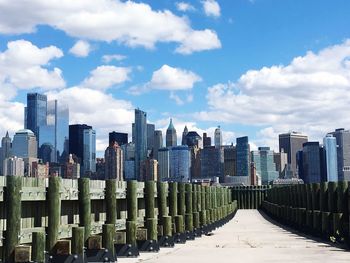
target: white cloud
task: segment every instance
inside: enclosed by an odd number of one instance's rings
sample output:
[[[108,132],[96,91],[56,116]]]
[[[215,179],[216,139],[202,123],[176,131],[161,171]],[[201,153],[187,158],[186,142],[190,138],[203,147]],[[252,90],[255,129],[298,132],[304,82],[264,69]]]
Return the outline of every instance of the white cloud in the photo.
[[[82,39],[97,41],[116,42],[130,46],[141,46],[147,48],[153,48],[157,42],[163,42],[167,43],[172,42],[179,44],[182,48],[176,50],[181,53],[182,50],[200,51],[219,48],[218,41],[220,42],[215,32],[210,30],[196,30],[191,27],[190,22],[186,17],[181,17],[174,15],[170,10],[154,10],[148,4],[131,1],[109,0],[80,0],[74,1],[68,0],[56,1],[36,0],[20,2],[9,0],[2,0],[0,3],[0,33],[9,34],[31,33],[35,31],[38,25],[47,25],[63,31],[70,36]],[[204,38],[204,45],[200,44],[194,47],[187,46],[189,43],[185,40],[199,34]],[[210,45],[207,44],[214,38],[218,40]]]
[[[328,47],[316,53],[310,51],[305,55],[294,58],[288,66],[277,65],[256,70],[250,70],[243,74],[236,83],[218,84],[208,88],[207,100],[211,111],[198,113],[195,117],[205,120],[219,120],[227,122],[261,126],[260,136],[277,138],[278,133],[296,130],[308,134],[311,140],[319,140],[328,132],[335,128],[347,126],[350,122],[350,117],[348,110],[350,103],[350,39],[341,44]]]
[[[74,45],[69,51],[72,54],[78,57],[87,57],[91,51],[91,47],[89,43],[87,41],[79,40]]]
[[[185,69],[173,67],[164,64],[161,68],[153,72],[152,77],[150,81],[142,85],[138,86],[134,86],[129,89],[129,93],[135,95],[139,95],[146,92],[153,90],[166,90],[171,91],[170,98],[175,100],[179,105],[183,105],[183,100],[178,97],[173,91],[178,91],[191,90],[196,82],[198,82],[202,80],[200,76],[191,71]]]
[[[134,107],[129,101],[115,99],[112,95],[107,94],[99,90],[94,90],[82,87],[72,87],[56,92],[52,92],[48,94],[49,99],[57,99],[63,103],[67,104],[69,106],[70,114],[70,124],[81,123],[85,123],[92,126],[96,129],[97,139],[97,151],[104,151],[108,144],[108,133],[114,130],[131,133],[131,124],[134,118]]]
[[[94,89],[105,90],[114,86],[122,83],[128,80],[129,80],[129,74],[131,71],[131,69],[126,67],[119,67],[102,65],[98,67],[90,72],[90,76],[83,81],[81,85],[82,86],[88,88]]]
[[[218,17],[220,17],[220,6],[217,1],[213,0],[204,0],[206,1],[202,1],[204,11],[207,16]]]
[[[177,105],[183,105],[184,103],[184,101],[176,94],[174,93],[176,92],[170,92],[170,94],[169,98],[175,101]]]
[[[102,57],[102,61],[105,63],[109,63],[114,60],[119,61],[121,61],[127,58],[127,56],[119,54],[115,54],[111,55],[105,55]]]
[[[176,2],[175,4],[178,11],[186,12],[189,11],[194,11],[195,9],[190,3],[184,2]]]
[[[32,44],[31,42],[23,40],[14,41],[8,42],[6,50],[0,54],[0,85],[9,87],[7,89],[29,89],[33,88],[50,89],[62,88],[65,86],[65,82],[62,76],[62,71],[56,67],[50,70],[50,62],[54,59],[60,58],[63,56],[63,52],[59,48],[52,46],[40,48]]]

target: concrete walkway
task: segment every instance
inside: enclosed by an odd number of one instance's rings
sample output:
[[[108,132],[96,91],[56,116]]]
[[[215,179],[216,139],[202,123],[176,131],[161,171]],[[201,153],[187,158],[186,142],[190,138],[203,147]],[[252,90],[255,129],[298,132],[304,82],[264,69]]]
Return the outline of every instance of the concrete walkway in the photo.
[[[252,262],[266,262],[270,263],[275,262],[318,262],[350,262],[350,251],[346,251],[315,240],[300,236],[282,228],[268,221],[256,210],[239,210],[234,219],[219,229],[214,231],[212,236],[205,236],[181,245],[177,245],[173,248],[161,248],[160,253],[141,253],[140,257],[131,259],[118,259],[118,263],[148,262],[153,263],[209,263],[241,262],[245,263]]]

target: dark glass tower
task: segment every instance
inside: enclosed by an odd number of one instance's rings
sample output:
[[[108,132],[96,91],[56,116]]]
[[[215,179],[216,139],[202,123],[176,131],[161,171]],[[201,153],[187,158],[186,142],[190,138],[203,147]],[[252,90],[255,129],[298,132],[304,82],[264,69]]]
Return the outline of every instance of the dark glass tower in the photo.
[[[41,137],[39,133],[40,127],[45,126],[47,123],[47,96],[42,94],[36,93],[28,93],[27,96],[27,106],[25,109],[25,128],[30,130],[33,131],[37,139]]]
[[[166,147],[170,147],[177,146],[177,137],[176,130],[173,125],[172,120],[171,118],[170,121],[168,128],[166,132]]]
[[[248,138],[246,135],[245,137],[241,137],[236,139],[236,175],[239,176],[250,176],[250,146],[248,142]]]
[[[128,143],[128,134],[126,133],[122,133],[113,131],[109,133],[109,145],[114,144],[112,143],[117,142],[119,146],[123,145]]]
[[[78,161],[83,167],[84,163],[83,164],[84,156],[84,130],[92,130],[92,126],[91,126],[84,124],[76,124],[72,125],[69,125],[69,150],[71,154],[74,154],[78,159]]]
[[[135,109],[135,119],[133,131],[134,131],[133,138],[134,136],[135,150],[135,177],[140,180],[140,166],[141,162],[147,158],[147,113],[139,109]]]

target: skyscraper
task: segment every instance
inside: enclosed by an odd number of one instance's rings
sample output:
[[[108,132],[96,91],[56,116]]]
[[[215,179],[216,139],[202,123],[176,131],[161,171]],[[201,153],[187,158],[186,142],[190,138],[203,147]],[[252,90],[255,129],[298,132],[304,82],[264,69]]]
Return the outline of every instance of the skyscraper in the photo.
[[[224,149],[224,176],[235,176],[236,170],[236,147],[232,145],[228,146],[225,146]]]
[[[323,138],[323,142],[325,151],[326,166],[327,174],[327,181],[338,181],[338,175],[337,154],[337,147],[336,138],[334,137],[330,134]]]
[[[208,138],[207,133],[203,133],[203,147],[211,146],[211,137],[209,137]]]
[[[140,177],[140,165],[142,161],[146,160],[147,156],[147,116],[146,112],[144,112],[138,109],[135,109],[135,122],[134,126],[135,152],[135,175],[138,180]]]
[[[3,161],[11,156],[11,139],[8,132],[7,131],[5,137],[3,137],[1,141],[0,156],[0,174],[2,174],[3,166]]]
[[[166,147],[170,147],[177,146],[177,137],[176,130],[173,125],[172,120],[171,118],[170,121],[170,122],[166,132]]]
[[[3,170],[1,173],[5,176],[24,176],[24,162],[22,158],[19,158],[15,156],[13,157],[5,158],[3,164]]]
[[[190,147],[194,147],[195,146],[199,148],[202,148],[203,144],[202,143],[202,139],[200,135],[196,132],[194,131],[190,131],[189,133],[188,131],[184,139],[184,141],[185,143],[182,145],[186,145]]]
[[[301,150],[303,147],[303,143],[304,143],[308,141],[308,137],[307,136],[297,132],[289,132],[291,133],[280,134],[279,137],[279,151],[282,152],[287,153],[288,163],[293,176],[294,178],[297,174],[296,155],[297,151]]]
[[[254,162],[256,170],[256,173],[260,175],[262,180],[262,184],[266,185],[277,179],[279,177],[279,173],[276,169],[276,166],[274,162],[274,154],[272,150],[271,151],[269,147],[260,147],[259,146],[258,151],[252,151],[252,162]]]
[[[25,128],[31,130],[34,134],[36,136],[37,140],[40,138],[40,130],[39,132],[40,127],[45,126],[47,123],[47,96],[42,94],[36,93],[28,93],[27,96],[27,106],[25,109]]]
[[[274,162],[276,166],[276,170],[279,172],[279,177],[281,178],[285,178],[287,174],[288,160],[287,153],[284,153],[283,151],[281,152],[277,152],[279,153],[274,152]]]
[[[153,158],[157,160],[158,160],[158,153],[159,149],[163,147],[163,142],[162,131],[160,130],[156,130],[154,133],[154,141]]]
[[[12,147],[12,155],[21,158],[37,158],[37,140],[35,134],[30,130],[26,129],[22,129],[22,130],[17,131],[14,136]]]
[[[155,125],[153,124],[147,124],[147,149],[150,153],[154,148],[154,141],[155,137],[154,139],[155,131]]]
[[[126,133],[116,132],[114,131],[109,133],[109,145],[114,144],[112,143],[117,142],[119,146],[121,146],[128,143],[128,134]]]
[[[321,172],[320,147],[319,142],[307,142],[303,144],[302,156],[303,164],[302,162],[303,172],[303,177],[304,183],[320,183],[321,181]]]
[[[141,181],[158,181],[158,161],[154,159],[149,159],[144,160],[141,165]]]
[[[214,135],[214,144],[216,148],[219,148],[222,144],[222,135],[221,130],[219,125],[215,130]]]
[[[119,181],[123,181],[123,154],[122,150],[116,141],[114,141],[106,148],[105,153],[105,179],[116,179]]]
[[[188,135],[188,129],[186,125],[185,124],[184,132],[183,130],[182,137],[182,145],[186,145],[187,144],[186,137],[187,133]]]
[[[158,156],[159,174],[159,180],[162,181],[168,181],[170,176],[170,153],[169,148],[160,148],[158,152]]]
[[[350,181],[350,132],[349,130],[345,130],[342,128],[338,129],[334,130],[336,131],[329,133],[331,134],[336,138],[337,146],[337,159],[338,179],[340,181]]]
[[[250,176],[250,170],[251,172],[250,165],[250,147],[247,136],[245,136],[236,139],[236,176]]]
[[[191,162],[190,157],[189,147],[187,145],[185,146],[175,146],[170,148],[169,160],[170,164],[170,174],[169,179],[170,181],[181,182],[188,182],[191,180],[190,175],[190,166]]]
[[[202,178],[213,179],[215,182],[214,178],[217,177],[219,178],[220,182],[223,182],[224,174],[224,148],[222,147],[208,146],[201,150],[200,158],[201,170],[201,176]]]
[[[76,156],[79,164],[81,164],[80,169],[81,174],[82,178],[87,172],[96,172],[96,134],[92,127],[88,125],[84,124],[69,125],[69,149],[70,153]]]

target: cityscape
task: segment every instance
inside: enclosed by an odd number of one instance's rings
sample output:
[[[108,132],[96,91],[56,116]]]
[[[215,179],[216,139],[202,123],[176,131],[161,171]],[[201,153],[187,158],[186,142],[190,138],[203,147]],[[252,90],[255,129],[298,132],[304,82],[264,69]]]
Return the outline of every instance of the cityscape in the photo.
[[[178,0],[174,1],[130,0],[35,0],[27,1],[0,0],[0,263],[179,263],[203,263],[342,262],[350,261],[350,66],[350,0]]]
[[[251,150],[248,136],[238,137],[235,144],[223,145],[221,126],[216,127],[214,134],[198,134],[196,130],[190,131],[186,125],[182,131],[176,131],[171,117],[165,135],[147,120],[147,113],[139,109],[135,109],[135,117],[132,126],[132,136],[122,132],[110,131],[108,135],[109,145],[105,148],[104,157],[98,158],[96,152],[96,132],[93,127],[87,124],[69,124],[69,107],[56,100],[48,100],[46,95],[38,93],[27,93],[27,105],[24,110],[24,126],[10,138],[8,131],[1,141],[0,155],[2,176],[21,176],[43,178],[54,176],[73,179],[88,178],[95,180],[117,179],[119,181],[135,180],[142,181],[207,182],[227,185],[265,185],[333,182],[350,180],[350,131],[343,128],[338,128],[326,134],[322,142],[308,141],[308,136],[294,131],[279,135],[279,152],[272,151],[269,146],[261,146],[256,150]]]

